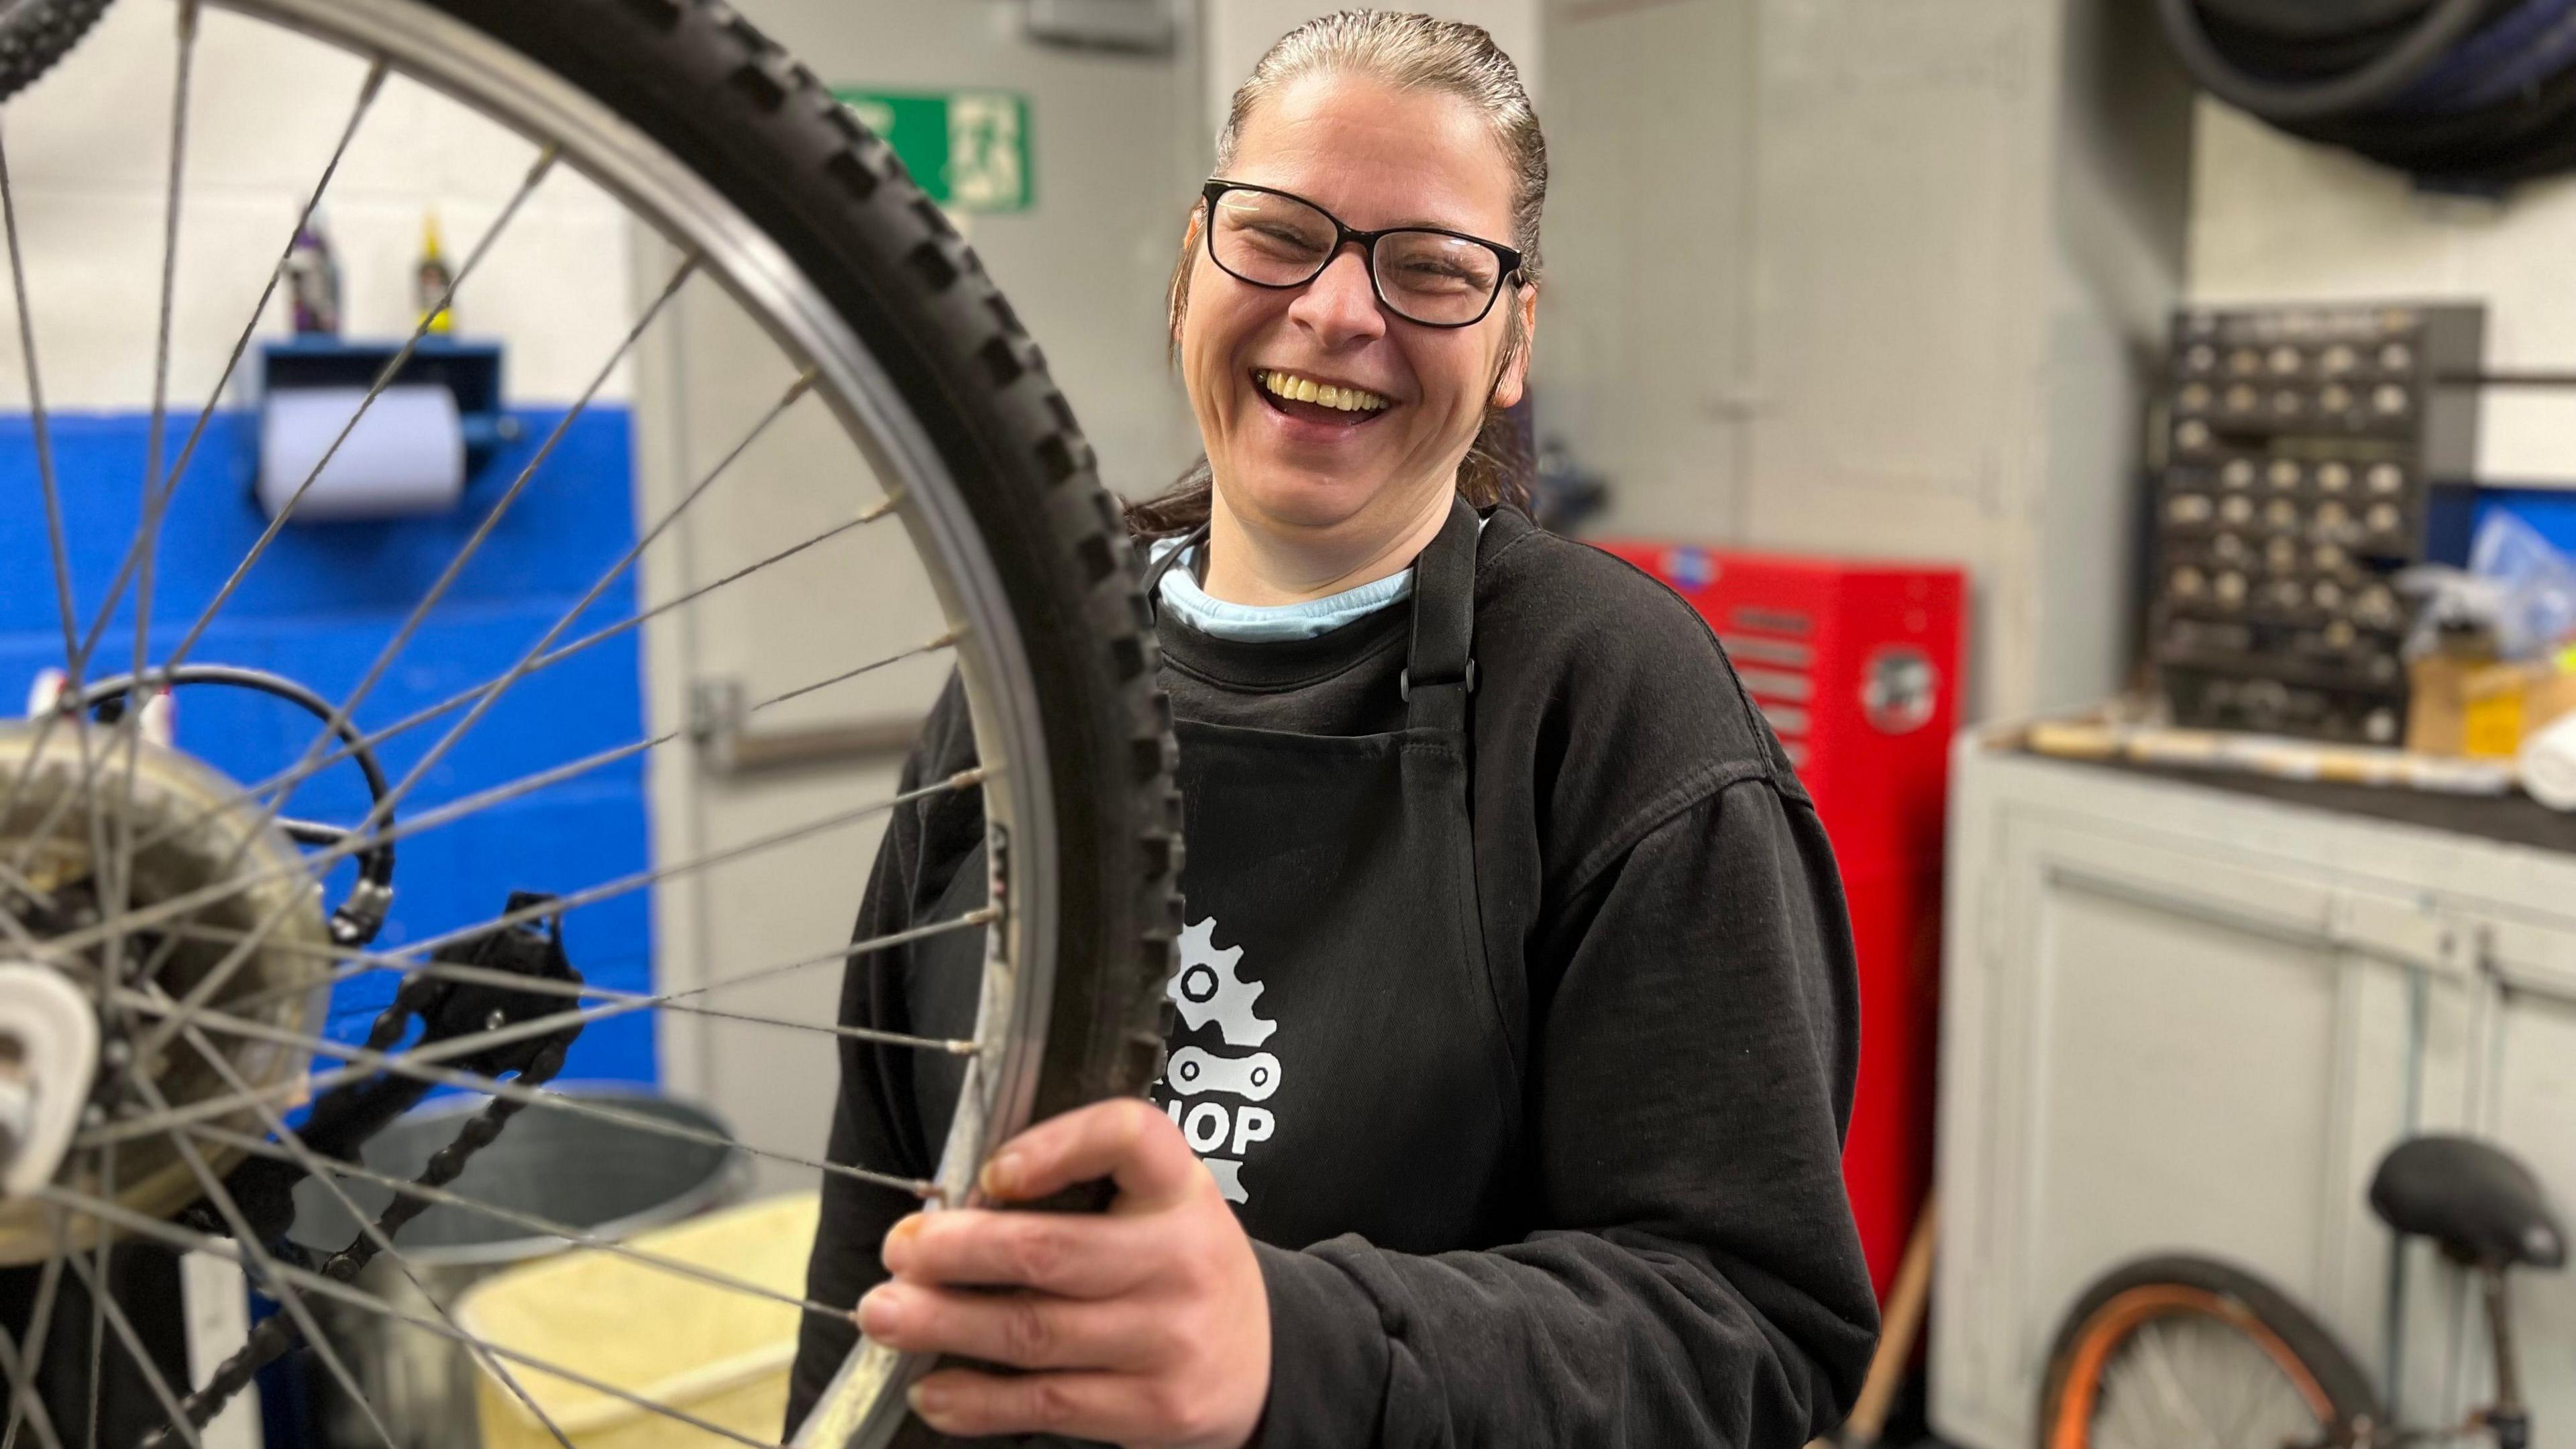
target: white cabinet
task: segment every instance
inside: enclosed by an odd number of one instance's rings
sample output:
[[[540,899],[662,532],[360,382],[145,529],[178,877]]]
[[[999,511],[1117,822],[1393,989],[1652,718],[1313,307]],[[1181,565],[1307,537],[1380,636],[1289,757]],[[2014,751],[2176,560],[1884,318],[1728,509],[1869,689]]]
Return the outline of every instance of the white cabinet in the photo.
[[[2399,1253],[2364,1201],[2368,1178],[2385,1148],[2416,1130],[2465,1130],[2500,1139],[2532,1164],[2562,1206],[2576,1205],[2576,856],[2375,820],[2131,772],[2037,759],[1962,743],[1954,777],[1938,1173],[1944,1218],[1932,1344],[1933,1412],[1943,1434],[1978,1449],[2030,1443],[2041,1371],[2061,1314],[2092,1279],[2129,1258],[2161,1250],[2209,1253],[2253,1269],[2309,1306],[2411,1419],[2446,1419],[2487,1391],[2489,1368],[2464,1285],[2424,1247]],[[2576,1433],[2576,1281],[2560,1275],[2520,1283],[2525,1380],[2544,1443]]]

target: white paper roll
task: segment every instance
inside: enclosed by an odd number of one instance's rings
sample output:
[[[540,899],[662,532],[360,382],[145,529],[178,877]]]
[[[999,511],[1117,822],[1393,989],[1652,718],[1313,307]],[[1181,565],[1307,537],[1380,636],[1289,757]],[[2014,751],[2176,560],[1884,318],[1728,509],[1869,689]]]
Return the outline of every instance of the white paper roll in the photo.
[[[2559,718],[2525,741],[2517,763],[2524,788],[2533,798],[2556,810],[2576,812],[2576,713]]]
[[[442,385],[392,386],[377,397],[294,508],[293,521],[310,522],[414,516],[449,511],[457,505],[465,475],[464,444],[454,394]],[[289,389],[271,394],[263,410],[258,495],[265,514],[274,518],[323,458],[366,396],[363,387]]]

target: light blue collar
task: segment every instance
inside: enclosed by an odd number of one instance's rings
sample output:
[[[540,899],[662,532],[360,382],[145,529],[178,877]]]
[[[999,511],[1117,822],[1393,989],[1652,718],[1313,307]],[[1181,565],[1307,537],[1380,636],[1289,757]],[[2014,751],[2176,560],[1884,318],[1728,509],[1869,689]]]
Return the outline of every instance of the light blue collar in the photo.
[[[1410,596],[1414,571],[1409,567],[1380,579],[1322,598],[1289,605],[1257,606],[1224,601],[1207,594],[1195,580],[1189,557],[1164,572],[1157,592],[1159,605],[1194,629],[1215,638],[1240,642],[1270,642],[1311,638],[1333,631]],[[1164,539],[1151,544],[1148,563],[1157,562],[1182,542],[1178,539]]]

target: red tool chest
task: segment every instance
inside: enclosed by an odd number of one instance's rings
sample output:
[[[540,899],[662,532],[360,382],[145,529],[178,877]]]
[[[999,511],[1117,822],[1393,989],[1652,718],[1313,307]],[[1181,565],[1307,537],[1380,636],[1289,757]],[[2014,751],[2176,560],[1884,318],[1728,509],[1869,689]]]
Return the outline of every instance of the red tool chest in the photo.
[[[1943,829],[1949,742],[1955,727],[1965,584],[1958,569],[1725,550],[1661,542],[1593,541],[1665,581],[1708,619],[1816,802],[1840,866],[1852,920],[1863,1004],[1860,1069],[1844,1160],[1847,1185],[1876,1288],[1885,1298],[1930,1182],[1932,1147]]]

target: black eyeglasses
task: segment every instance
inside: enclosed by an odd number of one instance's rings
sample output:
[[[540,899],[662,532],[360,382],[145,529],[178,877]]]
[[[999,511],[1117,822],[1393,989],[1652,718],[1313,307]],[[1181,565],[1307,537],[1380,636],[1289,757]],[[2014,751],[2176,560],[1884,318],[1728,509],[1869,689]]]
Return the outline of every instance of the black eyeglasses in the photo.
[[[1212,178],[1202,190],[1208,208],[1207,243],[1210,259],[1232,276],[1258,287],[1288,290],[1314,281],[1347,244],[1359,244],[1377,300],[1397,315],[1425,327],[1454,328],[1472,325],[1487,316],[1505,281],[1519,281],[1523,255],[1512,248],[1461,233],[1423,226],[1357,231],[1309,200],[1270,188]]]

